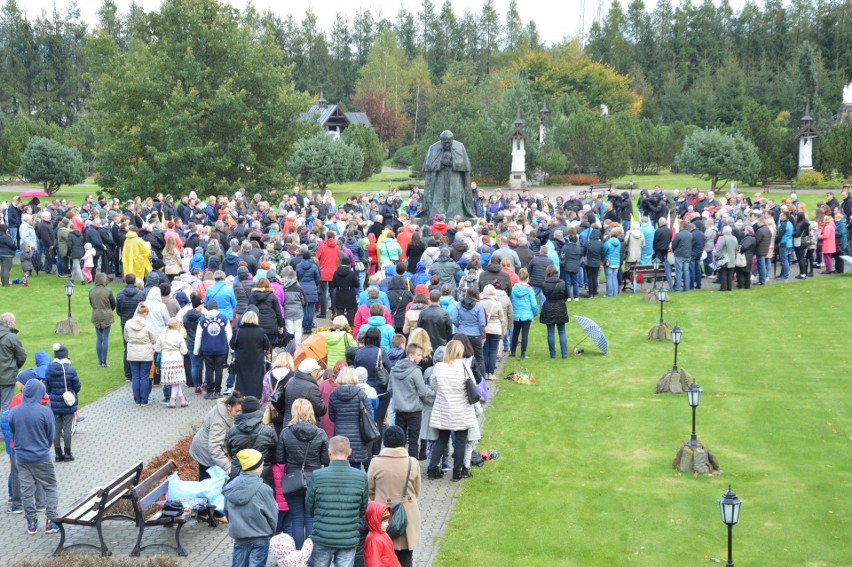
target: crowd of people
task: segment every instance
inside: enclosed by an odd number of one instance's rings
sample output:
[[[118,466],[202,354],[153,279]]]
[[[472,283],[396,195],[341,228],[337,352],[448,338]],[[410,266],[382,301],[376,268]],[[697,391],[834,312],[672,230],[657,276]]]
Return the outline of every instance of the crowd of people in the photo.
[[[501,356],[526,358],[533,321],[546,325],[550,357],[568,357],[566,330],[569,302],[597,298],[601,274],[608,298],[631,286],[635,267],[657,262],[671,291],[700,289],[715,277],[723,291],[766,284],[776,263],[782,280],[792,277],[790,265],[798,265],[798,279],[812,276],[816,268],[841,273],[852,227],[852,199],[845,189],[839,202],[830,192],[812,215],[794,194],[782,201],[733,193],[717,198],[712,192],[643,190],[634,206],[628,193],[570,192],[567,199],[498,190],[488,197],[473,184],[476,219],[416,218],[420,197],[416,189],[406,201],[398,191],[350,197],[338,205],[332,194],[292,189],[277,204],[241,193],[202,200],[193,193],[176,200],[168,195],[126,202],[87,197],[83,204],[13,200],[3,212],[0,240],[3,285],[9,285],[11,259],[20,256],[24,286],[35,272],[72,278],[88,285],[98,362],[107,368],[110,330],[118,314],[124,347],[123,370],[138,408],[152,404],[152,385],[162,385],[162,405],[185,408],[193,394],[216,401],[191,446],[202,480],[213,465],[228,472],[229,529],[235,539],[235,564],[264,564],[271,535],[291,536],[295,552],[310,548],[313,564],[367,562],[388,542],[364,543],[392,517],[388,503],[403,503],[409,527],[390,539],[394,560],[409,566],[419,538],[420,461],[425,461],[426,479],[437,480],[450,470],[453,482],[470,477],[482,406],[467,396],[468,381],[485,397]],[[72,459],[64,402],[57,397],[59,373],[74,392],[81,386],[63,350],[56,350],[42,383],[54,415],[42,436],[54,444],[56,461]],[[30,454],[21,450],[17,460],[28,529],[40,499],[49,507],[56,504],[42,472],[28,471]],[[15,355],[0,362],[0,392],[7,411],[22,361]],[[324,360],[294,358],[305,338],[318,331],[327,351]],[[44,391],[25,382],[22,408],[35,420]],[[14,315],[0,316],[0,347],[14,339]],[[264,520],[239,518],[254,505],[273,507]],[[365,439],[362,415],[369,415],[381,433],[380,439]],[[8,420],[14,440],[21,419],[11,410]],[[110,278],[123,278],[124,288],[113,295]],[[256,497],[259,482],[271,491]],[[383,504],[369,512],[370,500]]]

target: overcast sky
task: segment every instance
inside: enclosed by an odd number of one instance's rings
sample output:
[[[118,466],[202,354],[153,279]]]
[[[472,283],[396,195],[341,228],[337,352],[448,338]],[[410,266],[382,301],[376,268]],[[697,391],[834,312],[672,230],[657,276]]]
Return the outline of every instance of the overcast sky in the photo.
[[[351,21],[356,11],[369,8],[376,19],[383,17],[393,20],[401,6],[414,13],[420,10],[421,0],[307,0],[296,2],[285,0],[256,0],[252,3],[261,13],[269,9],[282,16],[293,13],[297,20],[301,20],[307,8],[312,8],[317,16],[319,27],[326,32],[330,31],[336,13],[340,12]],[[582,0],[517,0],[518,10],[523,21],[534,20],[544,41],[551,43],[559,42],[566,36],[573,37],[578,35]],[[60,0],[18,0],[19,7],[33,20],[43,10],[52,11],[54,4],[63,12],[68,3]],[[91,25],[95,20],[97,11],[103,0],[77,0],[84,20]],[[452,0],[454,11],[458,17],[467,11],[480,12],[482,0]],[[594,19],[598,5],[597,0],[585,0],[585,22],[587,30]],[[494,0],[494,6],[503,21],[509,0]],[[147,10],[155,10],[160,6],[161,0],[136,0]],[[131,0],[114,0],[124,14]],[[247,0],[228,0],[229,4],[242,9],[247,4]],[[730,4],[737,10],[746,0],[730,0]],[[604,15],[609,8],[611,0],[604,0],[603,5]],[[444,0],[432,0],[439,12]],[[655,0],[646,0],[646,6],[655,6]],[[622,0],[622,5],[626,6],[629,0]],[[677,0],[673,0],[672,4],[677,4]]]

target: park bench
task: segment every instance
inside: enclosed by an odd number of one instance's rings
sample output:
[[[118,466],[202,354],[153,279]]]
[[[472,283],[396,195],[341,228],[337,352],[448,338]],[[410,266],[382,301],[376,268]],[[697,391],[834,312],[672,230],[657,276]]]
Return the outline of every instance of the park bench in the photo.
[[[613,185],[612,183],[598,183],[594,184],[590,184],[589,191],[594,192],[608,191],[612,189]]]
[[[50,520],[59,526],[60,532],[60,541],[53,555],[58,556],[62,555],[65,550],[75,547],[86,547],[99,550],[102,556],[108,556],[113,555],[103,538],[102,525],[103,520],[118,518],[134,520],[136,518],[121,514],[106,515],[106,511],[120,500],[129,498],[131,490],[138,484],[143,468],[143,463],[139,462],[103,487],[95,487],[87,494],[73,503],[63,513]],[[65,547],[66,534],[65,525],[95,527],[98,535],[99,545],[88,543],[76,543]]]
[[[149,547],[158,546],[167,547],[176,551],[179,556],[184,557],[188,555],[180,540],[180,533],[189,513],[185,512],[176,516],[163,516],[162,507],[168,491],[168,477],[177,470],[177,466],[173,461],[169,461],[144,480],[130,490],[129,497],[133,505],[138,533],[136,544],[130,555],[136,557],[140,555],[141,551]],[[178,527],[174,532],[175,546],[165,543],[153,543],[143,546],[141,544],[145,527],[162,526],[168,528]],[[159,509],[152,513],[148,512],[149,508],[159,505]]]
[[[842,182],[842,188],[846,189],[851,188],[852,188],[852,179],[843,179]]]
[[[656,271],[656,275],[655,273],[653,265],[642,265],[636,264],[629,269],[627,275],[632,275],[632,281],[636,281],[637,285],[640,285],[636,278],[640,276],[642,277],[642,283],[653,283],[656,281],[665,281],[665,271],[663,267]]]
[[[763,189],[767,192],[769,192],[771,188],[778,188],[795,189],[795,183],[791,180],[774,180],[764,179],[762,183]]]

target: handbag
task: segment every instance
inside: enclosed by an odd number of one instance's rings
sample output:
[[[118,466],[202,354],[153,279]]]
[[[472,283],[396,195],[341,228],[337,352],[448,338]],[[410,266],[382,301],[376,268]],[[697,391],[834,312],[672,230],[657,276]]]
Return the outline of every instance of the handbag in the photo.
[[[383,387],[387,386],[389,382],[389,374],[387,370],[384,366],[381,356],[381,348],[377,351],[376,374],[376,378],[377,384]]]
[[[737,248],[735,260],[735,268],[745,268],[747,265],[747,260],[745,254],[743,254],[740,247]]]
[[[407,516],[404,507],[404,502],[407,498],[407,491],[411,468],[411,457],[408,457],[408,468],[404,483],[404,489],[402,495],[402,502],[393,503],[389,505],[392,513],[391,520],[385,532],[392,538],[404,535],[407,529]]]
[[[63,379],[65,391],[63,392],[62,397],[65,404],[70,407],[74,406],[77,403],[75,393],[67,389],[67,383],[65,367],[64,362],[61,366],[63,371]]]
[[[359,422],[359,427],[362,441],[365,443],[373,443],[377,441],[381,438],[381,432],[364,403],[362,401],[360,405]]]
[[[302,468],[286,472],[281,481],[281,485],[282,493],[286,495],[306,490],[308,477],[305,473],[305,466],[307,458],[307,453],[309,448],[310,442],[306,448]]]
[[[793,240],[793,246],[797,248],[802,246],[802,237],[800,236],[798,237],[794,237]]]
[[[465,376],[465,387],[467,399],[470,405],[475,404],[481,400],[481,396],[479,392],[476,384],[471,376],[468,376],[468,371],[467,367],[463,365],[463,368]]]
[[[666,256],[666,260],[668,264],[673,265],[675,264],[675,256],[673,252],[669,251]]]

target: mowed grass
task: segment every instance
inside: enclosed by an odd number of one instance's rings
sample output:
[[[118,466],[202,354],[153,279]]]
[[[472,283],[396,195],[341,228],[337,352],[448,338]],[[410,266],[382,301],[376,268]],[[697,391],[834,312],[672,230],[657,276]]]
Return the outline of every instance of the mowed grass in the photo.
[[[85,405],[124,383],[123,360],[123,345],[118,314],[111,329],[108,357],[109,368],[100,368],[95,352],[96,336],[91,320],[91,309],[88,299],[88,293],[92,285],[82,286],[76,283],[72,300],[72,316],[80,324],[81,332],[78,336],[55,334],[56,323],[67,318],[68,304],[64,289],[65,278],[42,274],[30,277],[28,289],[18,285],[0,289],[0,312],[12,311],[15,315],[20,339],[27,353],[27,359],[24,368],[35,367],[35,353],[39,350],[44,350],[53,358],[52,346],[55,341],[68,346],[70,360],[78,372],[82,386],[79,396],[80,405]],[[16,264],[12,271],[12,279],[21,277],[20,266]],[[124,286],[116,284],[111,287],[115,295]]]
[[[548,358],[545,327],[535,322],[528,361],[510,359],[502,374],[526,366],[539,382],[528,386],[501,380],[499,393],[488,412],[479,449],[498,449],[500,460],[486,463],[465,486],[446,531],[436,565],[571,566],[655,565],[698,566],[726,559],[726,532],[716,501],[730,484],[743,502],[739,523],[734,529],[734,561],[739,565],[849,565],[852,556],[849,441],[852,430],[852,395],[848,386],[852,357],[846,337],[847,310],[838,308],[848,302],[851,279],[834,276],[723,294],[714,290],[675,295],[666,307],[666,320],[685,329],[678,360],[704,390],[696,420],[698,437],[717,455],[723,472],[719,477],[694,477],[671,469],[672,458],[691,430],[691,412],[684,395],[654,395],[655,383],[673,364],[673,344],[647,341],[646,333],[659,319],[659,307],[630,294],[569,304],[570,313],[588,316],[601,324],[609,340],[610,356],[602,357],[588,339],[583,343],[585,354],[565,360]],[[569,346],[585,336],[573,320],[568,327]]]

